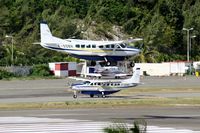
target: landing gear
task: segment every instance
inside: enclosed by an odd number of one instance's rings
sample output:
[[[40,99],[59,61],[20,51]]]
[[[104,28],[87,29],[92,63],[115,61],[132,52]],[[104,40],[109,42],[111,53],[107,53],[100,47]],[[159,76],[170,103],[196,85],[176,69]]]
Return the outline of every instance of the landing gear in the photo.
[[[102,93],[102,98],[105,98],[106,97],[103,91]]]
[[[75,90],[74,93],[73,98],[76,99],[77,97],[77,92]]]
[[[94,94],[90,94],[90,97],[93,98],[94,96]]]
[[[134,61],[133,63],[132,61],[130,64],[130,67],[134,67],[135,65]]]
[[[91,61],[91,66],[95,66],[96,64],[96,62],[95,61]]]
[[[76,99],[77,97],[77,95],[73,95],[73,98]]]
[[[111,64],[111,62],[107,61],[106,64],[108,66],[112,65]]]

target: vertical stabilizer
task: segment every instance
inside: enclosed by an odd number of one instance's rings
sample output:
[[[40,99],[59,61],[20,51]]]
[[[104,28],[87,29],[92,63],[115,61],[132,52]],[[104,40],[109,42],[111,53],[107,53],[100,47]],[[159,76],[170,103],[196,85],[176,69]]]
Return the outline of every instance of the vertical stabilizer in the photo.
[[[140,68],[136,68],[136,69],[133,73],[132,77],[128,79],[121,81],[124,83],[137,83],[135,84],[140,83]]]
[[[51,39],[52,41],[52,35],[50,30],[47,24],[47,22],[43,21],[40,23],[40,31],[41,39],[41,43],[46,43],[50,41]]]

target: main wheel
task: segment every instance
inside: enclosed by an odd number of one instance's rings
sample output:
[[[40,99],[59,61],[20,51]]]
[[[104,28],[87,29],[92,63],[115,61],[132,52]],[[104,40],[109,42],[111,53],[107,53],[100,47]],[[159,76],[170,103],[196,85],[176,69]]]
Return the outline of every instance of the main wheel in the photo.
[[[74,97],[76,100],[77,96],[78,95],[73,95],[73,99]]]
[[[135,65],[134,61],[133,63],[132,61],[130,64],[131,67],[134,67]]]
[[[107,63],[106,61],[106,65],[109,66],[111,65],[111,62],[108,61]]]

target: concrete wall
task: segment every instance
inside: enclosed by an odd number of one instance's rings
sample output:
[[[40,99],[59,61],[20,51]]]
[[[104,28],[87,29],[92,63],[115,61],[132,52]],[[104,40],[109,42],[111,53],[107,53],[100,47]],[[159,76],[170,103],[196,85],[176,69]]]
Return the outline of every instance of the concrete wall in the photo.
[[[139,74],[144,75],[144,73],[145,73],[150,76],[162,76],[179,75],[181,76],[186,73],[185,68],[185,63],[183,62],[168,62],[164,63],[137,63],[136,62],[135,67],[139,67],[141,69],[141,73]]]

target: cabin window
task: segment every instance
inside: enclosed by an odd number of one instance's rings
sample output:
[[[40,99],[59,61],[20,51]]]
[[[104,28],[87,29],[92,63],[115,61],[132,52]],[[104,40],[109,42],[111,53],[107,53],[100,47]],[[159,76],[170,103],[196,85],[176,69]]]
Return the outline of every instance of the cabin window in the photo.
[[[102,83],[98,83],[99,87],[101,84]]]
[[[113,83],[109,84],[112,86],[113,86]]]
[[[110,45],[106,45],[106,48],[110,48]]]
[[[112,43],[111,48],[115,48],[115,45],[113,44]]]
[[[96,85],[96,83],[93,84]]]
[[[80,48],[80,45],[78,44],[76,44],[76,48]]]
[[[86,48],[91,48],[91,45],[87,45]]]
[[[100,45],[99,48],[103,48],[103,45]]]
[[[92,85],[93,85],[93,83],[89,84]]]
[[[92,45],[92,48],[96,48],[96,45]]]
[[[109,86],[109,83],[107,83],[107,86]]]
[[[85,45],[81,45],[81,48],[85,48]]]

